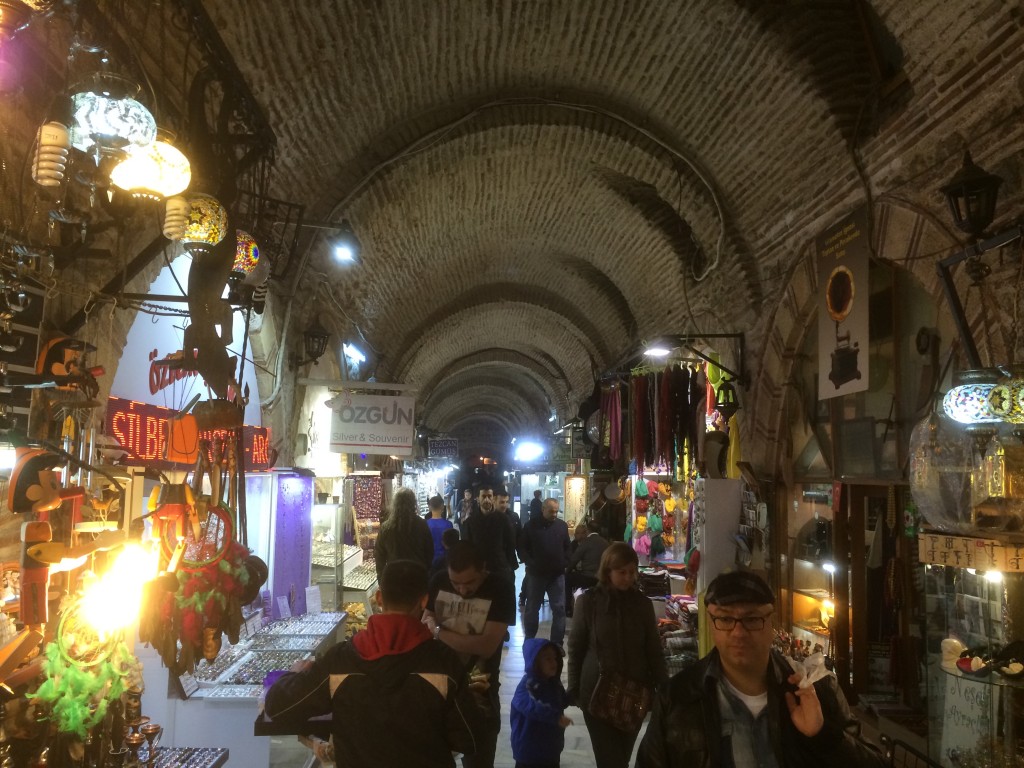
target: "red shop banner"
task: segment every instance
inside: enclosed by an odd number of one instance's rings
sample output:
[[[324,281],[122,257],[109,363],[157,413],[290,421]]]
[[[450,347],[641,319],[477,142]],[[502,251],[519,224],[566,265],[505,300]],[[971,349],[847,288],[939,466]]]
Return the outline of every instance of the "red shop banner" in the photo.
[[[166,445],[169,428],[168,419],[176,412],[171,409],[113,396],[108,398],[104,433],[115,438],[121,447],[130,452],[125,463],[134,464],[140,462],[163,469],[184,469],[185,465],[166,460]],[[245,457],[245,469],[250,472],[270,469],[270,428],[243,425],[243,441]],[[211,441],[228,436],[231,430],[206,430],[199,432],[199,438]]]

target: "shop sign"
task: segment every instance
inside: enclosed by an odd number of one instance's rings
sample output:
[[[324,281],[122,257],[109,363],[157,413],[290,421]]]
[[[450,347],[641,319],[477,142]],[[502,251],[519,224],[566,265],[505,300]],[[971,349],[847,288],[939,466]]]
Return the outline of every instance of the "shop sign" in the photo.
[[[1005,543],[995,540],[925,532],[921,532],[918,537],[918,558],[921,563],[951,566],[961,568],[972,568],[985,571],[992,570],[1003,572],[1024,572],[1024,544]]]
[[[407,456],[411,455],[415,439],[414,398],[400,396],[361,395],[345,393],[328,400],[326,404],[332,410],[330,450],[337,453],[356,453]]]
[[[168,419],[175,414],[174,410],[117,397],[109,397],[106,411],[105,434],[114,437],[120,446],[130,453],[125,461],[129,464],[143,464],[163,469],[181,469],[183,465],[165,460],[166,446],[169,429]],[[243,430],[243,441],[246,471],[270,469],[270,428],[244,425]],[[205,430],[199,432],[199,438],[212,442],[217,439],[223,439],[233,433],[229,430]]]
[[[454,438],[428,438],[428,458],[458,458],[458,439]]]
[[[869,307],[869,228],[866,208],[862,207],[817,237],[815,242],[818,270],[818,322],[819,374],[818,399],[822,400],[868,389]]]

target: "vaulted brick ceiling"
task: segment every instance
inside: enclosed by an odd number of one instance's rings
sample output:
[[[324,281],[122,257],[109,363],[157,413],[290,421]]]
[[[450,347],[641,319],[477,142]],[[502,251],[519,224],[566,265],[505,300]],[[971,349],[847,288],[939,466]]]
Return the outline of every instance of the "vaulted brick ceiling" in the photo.
[[[206,6],[279,137],[272,195],[305,204],[309,221],[351,222],[362,244],[361,264],[343,269],[332,261],[324,234],[310,239],[293,276],[299,328],[316,313],[340,337],[362,333],[377,351],[377,379],[418,384],[426,425],[441,431],[486,430],[496,443],[516,430],[544,429],[552,407],[565,419],[592,390],[594,374],[623,361],[642,339],[664,332],[747,332],[755,348],[767,313],[805,238],[861,192],[850,152],[901,105],[880,99],[878,86],[903,67],[911,50],[923,72],[944,54],[933,42],[949,34],[936,18],[959,19],[940,2],[859,2],[769,3],[752,0],[495,0],[481,2],[206,0]],[[884,167],[876,171],[880,183],[901,173]]]

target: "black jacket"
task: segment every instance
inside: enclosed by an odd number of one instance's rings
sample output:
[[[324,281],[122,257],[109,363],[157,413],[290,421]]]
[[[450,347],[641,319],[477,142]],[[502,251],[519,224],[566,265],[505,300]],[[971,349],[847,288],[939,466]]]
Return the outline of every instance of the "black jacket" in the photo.
[[[599,586],[587,591],[577,599],[568,644],[568,691],[581,708],[587,710],[600,670],[618,671],[630,678],[651,687],[661,686],[667,679],[666,665],[653,606],[650,600],[637,589],[623,591]]]
[[[434,555],[434,546],[433,537],[425,520],[417,516],[410,521],[411,525],[408,529],[397,529],[383,524],[374,547],[375,568],[379,580],[388,562],[405,559],[420,562],[426,569],[430,569]]]
[[[609,543],[597,533],[591,533],[579,543],[578,547],[572,553],[567,567],[570,572],[578,567],[580,572],[596,578],[601,558]]]
[[[484,558],[488,571],[501,575],[509,575],[520,566],[516,552],[515,539],[512,524],[506,514],[496,511],[485,513],[475,508],[464,525],[464,538],[472,542]]]
[[[542,516],[529,520],[523,527],[520,542],[520,554],[526,565],[527,573],[538,578],[551,579],[564,573],[569,560],[570,544],[568,529],[566,523],[560,519],[549,520]]]
[[[431,636],[418,621],[384,620],[389,614],[371,616],[367,629],[356,634],[351,641],[334,646],[306,672],[285,674],[266,694],[265,714],[273,720],[304,722],[310,718],[331,713],[335,752],[351,768],[378,768],[382,766],[417,766],[449,768],[455,765],[452,751],[473,754],[476,750],[474,735],[480,727],[479,715],[468,686],[466,673],[455,652]]]
[[[708,674],[709,666],[717,662],[718,654],[716,650],[673,677],[656,698],[651,719],[637,755],[636,768],[716,768],[731,763],[723,757],[716,675]],[[784,685],[791,672],[788,661],[773,650],[769,663],[769,690],[767,715],[774,726],[770,728],[777,764],[782,768],[869,768],[889,765],[877,750],[859,738],[859,724],[852,715],[835,677],[829,676],[814,684],[824,715],[824,727],[815,737],[806,737],[793,726],[784,697]]]

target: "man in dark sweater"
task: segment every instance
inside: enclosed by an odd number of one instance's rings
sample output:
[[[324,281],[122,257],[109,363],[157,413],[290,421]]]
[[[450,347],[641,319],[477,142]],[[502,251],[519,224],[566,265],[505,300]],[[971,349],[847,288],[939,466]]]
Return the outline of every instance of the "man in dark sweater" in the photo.
[[[538,631],[540,606],[546,592],[552,614],[550,640],[560,646],[563,642],[566,622],[565,587],[565,571],[569,560],[570,546],[567,524],[558,518],[559,504],[557,499],[548,498],[543,503],[541,515],[537,518],[529,520],[523,528],[520,552],[526,565],[526,580],[524,584],[526,595],[526,605],[523,612],[523,623],[525,639],[535,637]]]
[[[346,766],[358,768],[405,765],[454,768],[453,751],[473,755],[477,750],[476,734],[482,726],[465,669],[456,652],[435,638],[421,620],[428,598],[427,573],[421,564],[406,560],[391,561],[382,573],[377,599],[384,612],[370,617],[366,628],[353,636],[352,640],[335,646],[316,662],[299,662],[270,688],[266,695],[265,714],[273,720],[304,722],[310,718],[331,713],[334,748]],[[392,738],[397,723],[401,725],[401,738]]]
[[[503,510],[498,509],[493,488],[488,485],[480,485],[475,506],[464,526],[463,539],[472,542],[484,559],[487,571],[514,584],[514,571],[519,567],[515,537],[509,519]]]

